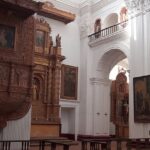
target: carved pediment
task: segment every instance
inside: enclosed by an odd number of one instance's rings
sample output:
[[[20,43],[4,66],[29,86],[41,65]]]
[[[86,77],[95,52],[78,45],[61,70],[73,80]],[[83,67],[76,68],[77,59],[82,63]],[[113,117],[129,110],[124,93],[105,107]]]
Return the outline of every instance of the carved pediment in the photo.
[[[55,8],[53,4],[49,2],[44,2],[46,3],[41,3],[39,9],[38,14],[45,16],[49,18],[50,18],[61,21],[67,24],[68,23],[69,23],[73,21],[74,21],[75,17],[75,15],[71,13]]]
[[[12,11],[16,16],[20,16],[26,18],[34,14],[35,13],[37,13],[43,16],[64,22],[64,23],[68,23],[74,21],[75,17],[75,15],[71,13],[55,8],[53,4],[49,2],[38,2],[31,0],[0,0],[0,6],[6,10]]]

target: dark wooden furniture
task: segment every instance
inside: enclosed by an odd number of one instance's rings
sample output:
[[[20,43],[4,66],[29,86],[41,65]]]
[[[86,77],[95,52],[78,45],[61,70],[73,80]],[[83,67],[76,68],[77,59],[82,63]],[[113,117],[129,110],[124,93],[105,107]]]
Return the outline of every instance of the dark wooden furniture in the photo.
[[[55,8],[53,4],[49,2],[44,2],[46,3],[41,2],[37,2],[32,0],[1,0],[0,3],[1,8],[7,9],[11,11],[13,11],[13,13],[21,17],[27,18],[28,17],[34,14],[35,12],[40,15],[50,18],[66,23],[66,24],[71,22],[74,21],[75,17],[75,15],[71,13]]]
[[[129,135],[129,125],[128,121],[129,115],[129,104],[128,91],[128,87],[127,78],[123,69],[122,72],[121,72],[117,75],[116,80],[112,81],[111,92],[111,121],[115,124],[116,128],[116,136],[119,137],[128,137]]]
[[[33,72],[33,88],[32,109],[32,120],[31,137],[34,136],[40,136],[38,137],[45,136],[59,136],[60,128],[59,109],[60,85],[61,65],[61,61],[65,59],[65,57],[61,55],[61,47],[55,46],[53,44],[52,38],[49,36],[51,32],[51,29],[48,23],[43,19],[36,19],[35,22],[35,35],[34,56],[34,67],[35,65]]]
[[[55,8],[52,4],[47,2],[43,3],[30,0],[1,0],[0,3],[1,8],[0,11],[0,128],[4,128],[7,124],[7,120],[14,120],[19,119],[25,116],[29,110],[32,102],[32,119],[31,136],[59,136],[60,128],[59,108],[60,86],[61,61],[65,59],[65,57],[61,55],[61,51],[60,36],[57,36],[56,46],[53,45],[52,37],[48,35],[50,35],[51,29],[48,23],[43,19],[38,19],[32,15],[35,13],[54,19],[61,21],[65,23],[69,23],[75,19],[75,15]]]
[[[32,8],[28,8],[32,11],[27,10],[25,7],[18,6],[14,12],[15,7],[16,8],[14,3],[2,0],[0,3],[3,7],[1,7],[0,12],[0,129],[6,126],[8,120],[15,120],[23,117],[28,111],[31,105],[32,93],[32,86],[33,64],[33,59],[34,51],[33,47],[34,43],[34,19],[31,15],[33,14]],[[29,11],[25,17],[24,14],[27,11]],[[23,3],[26,5],[27,2]],[[23,9],[20,11],[21,7]]]
[[[27,150],[31,149],[34,150],[36,149],[41,150],[45,150],[50,148],[52,150],[56,150],[57,146],[61,145],[63,148],[63,150],[69,150],[71,146],[76,145],[78,145],[78,142],[75,142],[75,141],[59,139],[59,137],[56,141],[56,138],[52,139],[51,137],[51,141],[49,138],[49,140],[39,139],[34,140],[36,139],[28,140],[21,140],[5,141],[0,141],[0,149],[3,150],[14,150],[16,146],[17,148],[18,149],[23,150]]]

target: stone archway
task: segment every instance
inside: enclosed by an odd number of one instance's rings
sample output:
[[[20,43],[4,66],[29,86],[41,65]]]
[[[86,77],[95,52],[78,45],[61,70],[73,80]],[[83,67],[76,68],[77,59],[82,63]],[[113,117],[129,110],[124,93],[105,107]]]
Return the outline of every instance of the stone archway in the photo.
[[[111,82],[109,79],[109,74],[112,68],[119,62],[125,58],[127,58],[127,56],[123,50],[117,49],[114,48],[104,52],[100,59],[99,59],[97,71],[99,72],[97,77],[91,79],[93,84],[94,93],[93,94],[95,98],[94,103],[95,101],[94,113],[95,115],[94,120],[95,118],[94,124],[95,131],[94,129],[95,136],[96,135],[105,135],[110,135],[110,95],[110,90]]]
[[[99,62],[98,66],[100,71],[101,71],[101,76],[102,74],[101,78],[104,78],[108,80],[109,76],[109,74],[111,70],[114,66],[115,65],[120,61],[127,57],[125,53],[122,51],[118,49],[112,49],[104,53]]]

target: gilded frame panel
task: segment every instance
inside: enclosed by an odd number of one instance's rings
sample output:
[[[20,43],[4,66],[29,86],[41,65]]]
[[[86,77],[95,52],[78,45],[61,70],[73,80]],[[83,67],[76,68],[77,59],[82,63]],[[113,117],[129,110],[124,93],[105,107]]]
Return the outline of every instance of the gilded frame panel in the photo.
[[[150,75],[146,76],[136,77],[133,79],[134,97],[134,118],[135,122],[145,123],[149,123],[150,121]]]
[[[14,51],[15,47],[15,43],[16,33],[16,27],[14,26],[10,26],[5,24],[1,24],[0,22],[0,49],[12,50],[13,49]]]
[[[61,70],[61,97],[62,99],[77,100],[77,94],[78,78],[78,67],[77,67],[66,65],[63,64]]]

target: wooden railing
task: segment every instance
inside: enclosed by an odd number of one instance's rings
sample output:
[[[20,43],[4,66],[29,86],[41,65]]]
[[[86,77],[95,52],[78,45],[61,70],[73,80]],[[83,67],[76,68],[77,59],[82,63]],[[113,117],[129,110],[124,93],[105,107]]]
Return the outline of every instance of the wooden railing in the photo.
[[[106,28],[100,31],[94,33],[88,36],[90,41],[90,42],[96,39],[100,38],[104,38],[118,31],[124,30],[124,29],[127,25],[128,21],[124,21],[124,22],[119,23],[112,26]]]
[[[111,150],[112,148],[112,143],[116,143],[116,145],[115,150],[124,150],[122,149],[130,150],[134,149],[135,150],[150,150],[150,139],[148,138],[129,139],[127,138],[106,138],[108,139],[102,138],[104,139],[83,139],[81,140],[82,146],[82,150]]]
[[[60,145],[63,147],[63,150],[70,150],[70,147],[74,145],[78,145],[78,143],[74,141],[65,139],[66,140],[59,139],[61,140],[57,139],[59,140],[53,139],[55,140],[49,139],[51,140],[48,139],[44,140],[21,140],[5,141],[0,141],[0,150],[46,150],[47,148],[52,150],[56,150],[59,144]]]

